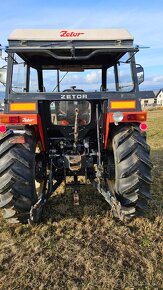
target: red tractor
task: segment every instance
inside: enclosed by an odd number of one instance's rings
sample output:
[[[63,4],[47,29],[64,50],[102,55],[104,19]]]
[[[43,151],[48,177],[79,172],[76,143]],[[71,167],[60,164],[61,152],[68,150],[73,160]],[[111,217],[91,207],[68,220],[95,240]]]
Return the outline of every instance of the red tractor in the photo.
[[[147,210],[147,204],[150,197],[151,170],[152,166],[149,155],[150,149],[146,142],[146,113],[141,110],[140,98],[144,92],[139,92],[139,85],[144,79],[143,68],[135,63],[135,54],[139,51],[139,47],[133,45],[133,37],[126,29],[82,30],[16,30],[9,36],[9,45],[6,49],[7,57],[7,70],[3,67],[0,71],[0,80],[4,83],[5,75],[7,71],[4,113],[0,113],[0,206],[3,210],[3,217],[12,222],[26,222],[35,223],[40,221],[43,207],[48,199],[62,182],[66,184],[68,175],[74,178],[70,185],[73,187],[75,201],[78,202],[78,193],[81,184],[79,176],[85,176],[85,181],[89,180],[104,197],[110,205],[113,215],[122,220],[140,215]],[[36,186],[36,180],[39,185],[39,190]]]

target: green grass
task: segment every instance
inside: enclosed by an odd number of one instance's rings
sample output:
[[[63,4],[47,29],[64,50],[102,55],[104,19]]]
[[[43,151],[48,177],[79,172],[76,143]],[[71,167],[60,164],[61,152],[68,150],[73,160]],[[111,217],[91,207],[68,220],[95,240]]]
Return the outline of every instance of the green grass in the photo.
[[[161,150],[163,149],[163,110],[157,110],[153,111],[149,111],[147,116],[147,123],[149,127],[148,132],[148,142],[151,147],[152,150],[156,149],[160,151]]]
[[[33,289],[44,290],[54,289],[58,290],[62,289],[79,290],[97,290],[124,289],[129,290],[136,289],[163,289],[162,280],[161,258],[163,254],[161,236],[163,228],[162,215],[163,164],[163,111],[152,111],[148,113],[148,123],[149,127],[148,134],[148,142],[151,146],[151,157],[154,165],[153,172],[153,180],[152,191],[153,197],[148,215],[144,218],[138,218],[126,224],[115,221],[110,215],[109,207],[103,199],[101,195],[96,192],[89,186],[82,190],[80,197],[80,205],[75,207],[72,201],[72,195],[70,190],[68,190],[66,196],[63,192],[63,187],[60,187],[55,194],[49,201],[43,216],[43,223],[38,226],[20,225],[16,226],[8,224],[1,219],[0,236],[0,289],[33,290]]]

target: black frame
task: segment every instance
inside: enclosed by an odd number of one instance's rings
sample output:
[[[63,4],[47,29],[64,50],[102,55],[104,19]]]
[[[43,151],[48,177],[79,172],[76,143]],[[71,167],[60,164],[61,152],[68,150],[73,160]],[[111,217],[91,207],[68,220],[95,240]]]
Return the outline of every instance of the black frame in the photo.
[[[136,70],[135,55],[139,48],[134,48],[131,41],[124,41],[120,43],[115,41],[113,42],[91,42],[87,41],[83,42],[79,41],[79,42],[55,42],[50,44],[43,42],[38,42],[37,45],[41,47],[35,48],[36,42],[27,41],[25,46],[23,48],[24,42],[16,41],[9,41],[10,46],[7,50],[8,54],[8,63],[7,80],[5,100],[6,105],[5,112],[7,113],[9,112],[9,108],[8,104],[11,102],[21,102],[25,102],[51,100],[76,100],[80,99],[95,100],[108,100],[108,110],[111,111],[109,108],[109,101],[114,99],[115,100],[123,100],[132,99],[136,100],[136,109],[131,111],[141,110],[139,88]],[[91,58],[92,54],[96,54],[106,52],[118,52],[120,57],[124,55],[127,51],[129,53],[129,57],[131,64],[131,70],[132,78],[134,86],[133,90],[129,92],[118,92],[118,81],[117,66],[118,60],[114,66],[115,76],[115,80],[117,92],[106,92],[107,70],[110,66],[106,64],[101,67],[102,71],[102,91],[100,92],[63,92],[65,93],[55,92],[49,93],[43,92],[43,80],[42,71],[41,67],[33,67],[31,63],[27,61],[26,86],[26,90],[29,91],[29,82],[30,66],[37,69],[38,76],[38,80],[39,88],[40,92],[36,93],[13,93],[11,90],[12,81],[12,77],[14,58],[14,53],[18,53],[21,58],[23,53],[32,51],[33,52],[46,52],[56,59],[56,55],[50,51],[56,44],[57,48],[59,52],[60,46],[66,50],[70,50],[71,56],[65,57],[61,56],[57,57],[61,60],[66,59],[67,61],[72,60],[72,62],[86,59]],[[75,53],[79,47],[86,47],[90,45],[96,45],[97,48],[93,50],[93,52],[88,55],[80,57],[76,57]],[[101,46],[103,44],[104,49],[99,49],[98,46]],[[110,47],[108,49],[107,47],[109,43]],[[18,111],[13,113],[19,113]]]

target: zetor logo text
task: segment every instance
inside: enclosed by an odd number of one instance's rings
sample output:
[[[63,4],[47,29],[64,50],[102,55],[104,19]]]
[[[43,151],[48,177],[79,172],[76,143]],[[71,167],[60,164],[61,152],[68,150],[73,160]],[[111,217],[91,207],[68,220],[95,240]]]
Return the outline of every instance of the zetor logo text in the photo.
[[[73,99],[87,99],[88,98],[87,94],[66,94],[68,95],[64,94],[61,94],[61,99],[65,99],[63,100],[68,99],[66,100]]]
[[[73,32],[72,30],[72,32],[65,30],[64,30],[60,32],[60,37],[80,37],[78,36],[82,35],[86,33],[78,32]]]

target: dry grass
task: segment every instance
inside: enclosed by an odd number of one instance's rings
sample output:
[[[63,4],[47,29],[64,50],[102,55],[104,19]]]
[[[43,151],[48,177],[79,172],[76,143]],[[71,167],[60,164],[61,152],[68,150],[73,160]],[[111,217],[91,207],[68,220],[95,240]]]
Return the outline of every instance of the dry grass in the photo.
[[[34,227],[21,225],[17,226],[9,225],[1,219],[0,238],[0,289],[32,290],[67,289],[73,290],[120,289],[132,290],[133,289],[160,289],[163,287],[162,282],[162,271],[161,267],[162,247],[161,237],[163,226],[161,214],[163,181],[163,112],[159,111],[153,111],[149,113],[149,140],[152,150],[151,154],[154,165],[153,174],[154,178],[154,182],[152,186],[153,198],[147,218],[138,218],[126,224],[121,223],[116,221],[111,218],[109,208],[101,196],[90,187],[86,187],[81,193],[80,198],[80,206],[73,207],[71,191],[69,189],[66,195],[63,194],[63,188],[60,188],[56,194],[50,199],[48,204],[44,213],[43,224]]]

